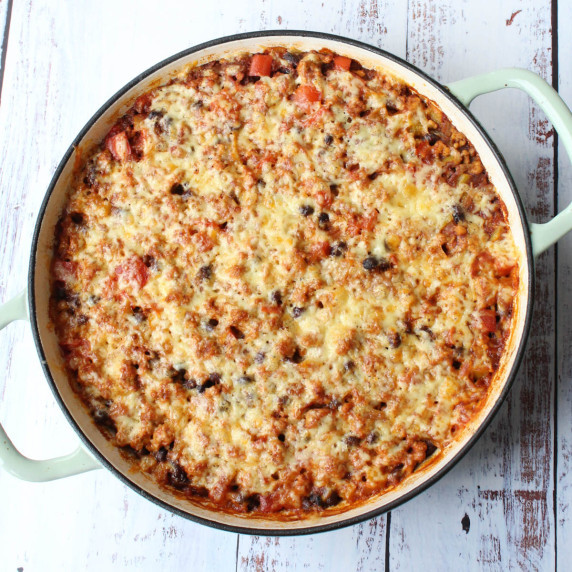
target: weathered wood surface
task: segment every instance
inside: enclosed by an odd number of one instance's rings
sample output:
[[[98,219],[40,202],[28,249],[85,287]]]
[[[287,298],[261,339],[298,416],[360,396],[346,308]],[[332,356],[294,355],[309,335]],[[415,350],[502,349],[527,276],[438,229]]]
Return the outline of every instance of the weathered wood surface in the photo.
[[[554,248],[542,256],[537,266],[537,304],[527,358],[506,404],[479,443],[438,485],[392,513],[356,527],[326,534],[286,539],[253,538],[215,531],[173,516],[131,492],[108,473],[100,471],[49,484],[24,484],[0,471],[0,570],[51,570],[100,569],[311,570],[553,569],[557,559],[562,570],[569,569],[572,553],[568,540],[572,532],[572,355],[567,341],[572,338],[570,284],[572,273],[572,237],[560,242],[556,272]],[[139,72],[172,53],[211,38],[242,31],[280,28],[321,30],[360,39],[400,55],[444,82],[505,66],[528,67],[552,82],[554,55],[559,53],[559,87],[566,100],[572,104],[572,5],[560,1],[556,20],[550,2],[391,0],[222,0],[210,3],[151,2],[15,0],[11,10],[0,112],[0,300],[6,300],[25,286],[28,252],[36,213],[56,164],[79,129],[103,101]],[[572,199],[572,168],[560,149],[556,206],[554,199],[554,135],[541,113],[522,93],[508,91],[480,98],[472,107],[505,155],[532,219],[543,222]],[[11,325],[0,336],[0,419],[21,450],[38,458],[65,453],[77,442],[46,386],[26,324]],[[3,33],[9,6],[8,0],[0,0],[0,38]]]
[[[572,545],[569,541],[572,537],[572,350],[572,321],[570,317],[572,310],[572,236],[569,235],[559,242],[557,258],[557,344],[556,367],[557,383],[556,406],[556,515],[557,566],[561,570],[566,570],[570,568],[572,560]],[[572,3],[561,2],[558,8],[558,36],[559,72],[558,89],[562,96],[568,103],[572,102],[572,86],[571,67],[568,54],[572,54],[572,37],[570,26],[572,19]],[[572,166],[561,144],[558,150],[558,167],[557,190],[558,206],[561,210],[572,201]]]

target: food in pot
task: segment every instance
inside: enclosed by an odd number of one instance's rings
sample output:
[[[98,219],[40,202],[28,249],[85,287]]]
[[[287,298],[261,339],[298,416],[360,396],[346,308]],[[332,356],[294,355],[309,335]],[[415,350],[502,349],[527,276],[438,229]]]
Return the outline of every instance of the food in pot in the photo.
[[[391,489],[434,460],[456,439],[482,406],[501,364],[519,281],[518,257],[504,206],[473,146],[434,104],[385,71],[365,68],[357,61],[328,51],[297,52],[278,47],[256,54],[245,53],[190,68],[166,84],[140,96],[79,170],[56,230],[52,268],[51,312],[71,383],[107,437],[129,454],[134,467],[179,495],[231,512],[274,513],[290,518],[343,509]]]

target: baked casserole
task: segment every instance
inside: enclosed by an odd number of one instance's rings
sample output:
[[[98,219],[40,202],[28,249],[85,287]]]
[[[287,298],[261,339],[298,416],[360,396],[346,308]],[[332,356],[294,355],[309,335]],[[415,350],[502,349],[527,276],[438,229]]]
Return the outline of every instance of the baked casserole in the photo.
[[[53,242],[51,313],[72,384],[105,434],[130,457],[135,469],[191,500],[232,512],[266,513],[288,518],[347,508],[392,488],[437,457],[454,440],[481,407],[496,376],[510,328],[519,277],[518,257],[503,204],[472,145],[435,104],[383,70],[364,68],[358,61],[327,51],[298,52],[278,47],[256,54],[245,53],[186,69],[171,81],[140,96],[79,168]]]

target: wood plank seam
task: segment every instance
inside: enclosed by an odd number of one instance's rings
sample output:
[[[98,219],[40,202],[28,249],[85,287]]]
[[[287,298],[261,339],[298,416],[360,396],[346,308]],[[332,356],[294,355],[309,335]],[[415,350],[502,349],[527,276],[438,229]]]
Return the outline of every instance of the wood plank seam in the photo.
[[[553,509],[555,530],[554,539],[554,569],[557,570],[558,534],[557,524],[558,520],[558,456],[557,452],[558,440],[558,385],[559,381],[558,370],[559,357],[558,346],[558,311],[554,311],[554,388],[553,401],[554,417],[553,440]],[[559,88],[558,17],[558,0],[551,0],[551,50],[552,86],[557,92]],[[554,133],[553,138],[553,202],[554,216],[559,212],[558,189],[559,172],[558,167],[559,141],[557,131],[553,129]],[[558,242],[554,248],[554,307],[557,308],[559,271],[558,258]]]
[[[0,105],[1,103],[3,82],[8,44],[11,16],[13,0],[8,0],[8,4],[6,18],[6,23],[2,43],[1,49],[0,70]]]

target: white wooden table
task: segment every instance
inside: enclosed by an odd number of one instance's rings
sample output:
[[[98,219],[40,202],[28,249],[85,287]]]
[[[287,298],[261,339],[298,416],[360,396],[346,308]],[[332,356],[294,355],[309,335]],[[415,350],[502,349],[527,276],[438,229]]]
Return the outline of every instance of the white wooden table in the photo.
[[[508,399],[482,439],[451,472],[430,490],[389,514],[358,526],[320,535],[296,538],[251,537],[216,531],[175,516],[146,501],[103,470],[47,484],[22,483],[0,471],[0,570],[8,570],[288,570],[543,570],[572,569],[572,349],[568,346],[572,336],[572,235],[543,255],[537,263],[536,309],[526,358]],[[43,196],[57,163],[78,131],[97,108],[127,81],[161,59],[197,43],[232,33],[262,29],[305,29],[331,32],[362,40],[397,54],[444,82],[502,67],[517,66],[533,70],[557,87],[567,102],[572,105],[572,2],[566,0],[443,0],[262,0],[168,1],[0,0],[0,36],[2,43],[0,121],[0,302],[24,288],[33,226]],[[504,153],[533,222],[545,221],[572,199],[572,170],[544,116],[523,94],[508,90],[479,99],[472,108]],[[0,418],[20,449],[36,459],[66,453],[75,446],[76,438],[53,399],[39,365],[28,325],[17,324],[0,333]]]

